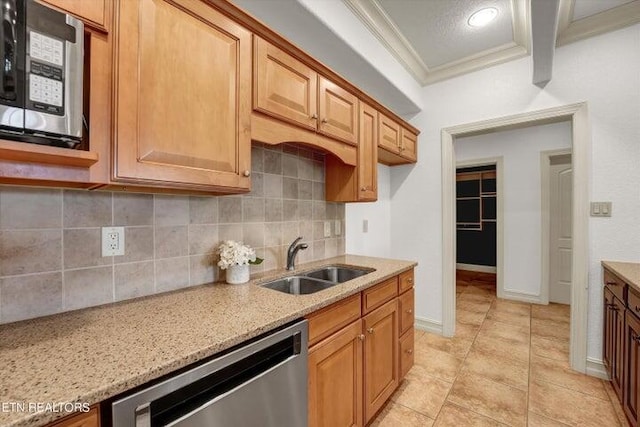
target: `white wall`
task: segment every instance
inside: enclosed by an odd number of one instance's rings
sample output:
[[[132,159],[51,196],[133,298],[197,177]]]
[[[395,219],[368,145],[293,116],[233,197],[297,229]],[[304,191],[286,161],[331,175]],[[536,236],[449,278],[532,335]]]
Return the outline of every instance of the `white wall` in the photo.
[[[391,217],[390,182],[390,168],[378,163],[378,201],[368,203],[346,203],[346,253],[360,255],[384,257],[391,257],[390,235]],[[363,220],[368,220],[368,233],[363,233]]]
[[[457,139],[454,143],[456,161],[466,161],[492,157],[503,157],[504,237],[504,289],[526,299],[540,296],[542,278],[541,273],[542,230],[541,223],[541,171],[540,152],[571,147],[571,122],[551,124]]]
[[[591,201],[613,201],[612,218],[590,218],[589,226],[590,258],[588,332],[588,356],[601,359],[602,308],[601,259],[640,261],[640,228],[637,223],[640,209],[640,70],[640,24],[564,46],[556,50],[553,78],[544,89],[531,84],[531,58],[524,58],[425,87],[423,93],[425,109],[411,122],[422,131],[419,140],[419,161],[417,165],[391,168],[391,249],[394,257],[417,260],[416,316],[440,322],[442,315],[442,290],[441,165],[440,132],[445,127],[584,101],[588,103],[592,138],[591,193]]]

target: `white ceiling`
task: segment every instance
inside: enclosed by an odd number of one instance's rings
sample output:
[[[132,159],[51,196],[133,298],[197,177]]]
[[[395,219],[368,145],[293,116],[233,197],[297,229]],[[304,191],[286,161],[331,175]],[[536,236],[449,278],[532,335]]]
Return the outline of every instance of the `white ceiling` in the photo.
[[[528,55],[531,51],[531,31],[530,2],[547,0],[342,0],[420,83],[424,85]],[[560,0],[558,10],[556,46],[564,44],[640,22],[640,0]],[[466,22],[473,12],[485,7],[496,7],[499,11],[498,17],[486,27],[472,28]],[[544,28],[554,27],[553,23]]]

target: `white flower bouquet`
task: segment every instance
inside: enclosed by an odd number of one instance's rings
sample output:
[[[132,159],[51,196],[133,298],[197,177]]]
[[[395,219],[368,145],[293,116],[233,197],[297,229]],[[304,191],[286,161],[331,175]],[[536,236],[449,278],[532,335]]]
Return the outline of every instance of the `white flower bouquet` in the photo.
[[[247,265],[251,264],[256,265],[262,263],[263,259],[257,257],[254,249],[242,243],[231,240],[227,240],[222,242],[218,248],[219,261],[218,266],[224,270],[236,265]]]

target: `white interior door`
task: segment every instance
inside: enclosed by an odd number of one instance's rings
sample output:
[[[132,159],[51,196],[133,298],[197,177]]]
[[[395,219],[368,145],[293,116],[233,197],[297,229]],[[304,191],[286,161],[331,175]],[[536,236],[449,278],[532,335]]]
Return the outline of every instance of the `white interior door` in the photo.
[[[550,172],[550,203],[549,264],[549,301],[569,305],[571,300],[572,242],[572,169],[570,154],[551,157]]]

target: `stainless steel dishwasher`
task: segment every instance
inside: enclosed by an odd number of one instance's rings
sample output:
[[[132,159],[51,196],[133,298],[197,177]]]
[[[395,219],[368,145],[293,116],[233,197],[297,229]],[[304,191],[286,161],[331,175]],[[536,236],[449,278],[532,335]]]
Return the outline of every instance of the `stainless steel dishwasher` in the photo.
[[[144,427],[167,426],[194,427],[248,427],[253,426],[298,427],[307,425],[307,354],[308,326],[306,320],[301,320],[188,370],[115,401],[110,405],[113,427]]]

